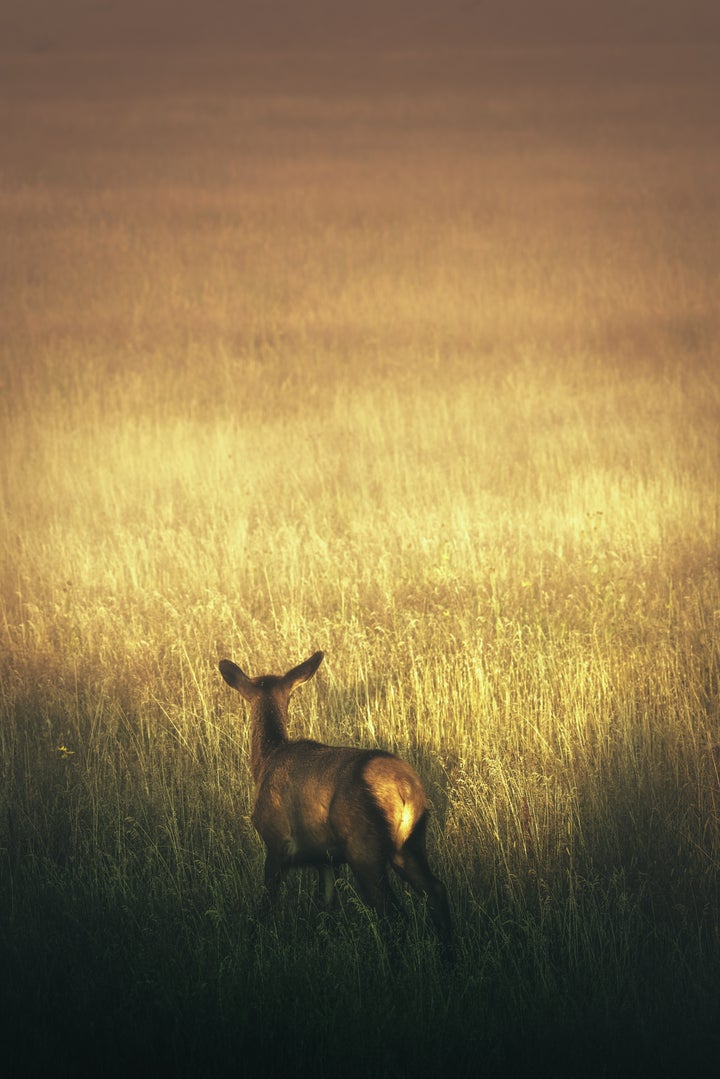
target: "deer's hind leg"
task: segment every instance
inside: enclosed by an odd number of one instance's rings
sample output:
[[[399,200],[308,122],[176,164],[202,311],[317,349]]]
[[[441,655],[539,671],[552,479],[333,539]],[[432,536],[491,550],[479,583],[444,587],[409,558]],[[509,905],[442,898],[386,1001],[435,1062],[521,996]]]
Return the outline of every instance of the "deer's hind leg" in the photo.
[[[276,905],[284,873],[284,868],[283,861],[277,853],[268,848],[266,854],[264,870],[264,877],[265,893],[266,899],[270,906]]]
[[[445,952],[449,958],[452,954],[452,924],[446,886],[431,872],[425,849],[425,834],[426,820],[423,818],[401,849],[393,854],[391,864],[400,877],[408,883],[420,894],[427,898],[427,908]]]
[[[335,887],[336,875],[335,869],[331,862],[317,866],[318,872],[319,898],[321,904],[325,909],[329,910],[336,904],[337,894]]]
[[[353,873],[361,896],[364,902],[381,916],[396,912],[399,908],[399,903],[390,883],[388,871],[388,857],[387,842],[383,836],[366,833],[360,836],[353,836],[348,844],[347,860]]]

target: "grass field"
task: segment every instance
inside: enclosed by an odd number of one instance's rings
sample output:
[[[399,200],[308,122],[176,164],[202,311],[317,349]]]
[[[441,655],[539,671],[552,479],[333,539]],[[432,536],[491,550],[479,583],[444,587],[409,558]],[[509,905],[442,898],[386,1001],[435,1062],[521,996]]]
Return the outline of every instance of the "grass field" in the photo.
[[[720,1049],[720,741],[718,517],[720,128],[711,56],[658,49],[641,53],[357,56],[345,68],[323,56],[198,60],[11,58],[3,65],[0,260],[0,575],[0,1030],[6,1075],[320,1075],[701,1074]],[[216,671],[219,658],[232,657],[252,674],[283,671],[321,647],[327,660],[292,702],[293,731],[331,742],[392,748],[417,766],[432,800],[431,861],[448,885],[459,942],[456,966],[444,966],[420,906],[407,896],[410,928],[394,950],[343,877],[339,913],[318,912],[308,876],[291,876],[276,920],[260,909],[263,850],[252,829],[246,712]]]

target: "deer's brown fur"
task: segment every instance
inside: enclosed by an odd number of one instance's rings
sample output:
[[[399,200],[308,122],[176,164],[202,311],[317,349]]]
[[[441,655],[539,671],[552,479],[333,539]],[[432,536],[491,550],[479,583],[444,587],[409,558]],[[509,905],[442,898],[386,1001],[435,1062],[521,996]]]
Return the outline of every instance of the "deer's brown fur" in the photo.
[[[271,900],[276,899],[283,874],[291,867],[312,866],[318,869],[324,901],[331,902],[334,890],[334,866],[349,863],[364,901],[382,915],[398,903],[389,882],[388,866],[428,899],[428,909],[446,952],[451,948],[451,922],[445,887],[430,870],[424,846],[429,804],[419,777],[410,764],[385,751],[331,746],[305,739],[290,740],[287,733],[288,700],[295,689],[314,675],[324,656],[320,651],[282,676],[249,677],[227,658],[220,663],[221,676],[249,703],[251,723],[251,768],[256,792],[252,820],[266,847],[265,884]]]

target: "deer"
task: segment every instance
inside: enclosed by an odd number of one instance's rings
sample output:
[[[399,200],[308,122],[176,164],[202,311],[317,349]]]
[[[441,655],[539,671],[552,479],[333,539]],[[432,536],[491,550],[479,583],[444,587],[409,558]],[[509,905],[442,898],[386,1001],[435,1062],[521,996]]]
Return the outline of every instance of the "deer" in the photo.
[[[401,909],[390,882],[389,867],[425,899],[445,958],[453,959],[451,915],[445,886],[431,871],[426,854],[426,832],[429,815],[429,802],[417,772],[403,759],[385,750],[329,745],[303,738],[291,739],[288,735],[288,704],[293,692],[315,674],[325,654],[318,651],[283,675],[266,675],[250,678],[230,659],[220,661],[219,670],[227,684],[239,692],[249,706],[251,732],[250,765],[254,786],[253,824],[265,846],[264,886],[271,908],[276,904],[283,877],[290,868],[311,867],[318,871],[321,903],[329,909],[335,901],[336,867],[350,865],[361,900],[382,917]]]

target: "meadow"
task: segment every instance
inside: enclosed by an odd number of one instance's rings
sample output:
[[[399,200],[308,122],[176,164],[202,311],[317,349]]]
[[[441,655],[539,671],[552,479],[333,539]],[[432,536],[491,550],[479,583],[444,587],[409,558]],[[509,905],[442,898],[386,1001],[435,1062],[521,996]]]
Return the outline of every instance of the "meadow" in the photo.
[[[708,52],[658,49],[633,52],[468,52],[371,56],[12,56],[3,62],[0,260],[0,641],[0,1031],[6,1075],[321,1075],[700,1074],[720,1049],[720,697],[718,529],[720,139],[713,58]],[[251,674],[284,671],[321,648],[326,662],[291,702],[292,732],[342,744],[389,747],[416,765],[433,803],[430,860],[447,884],[457,930],[457,963],[444,964],[420,904],[405,896],[410,923],[393,947],[342,876],[339,912],[318,911],[309,874],[291,875],[275,919],[261,908],[262,846],[252,830],[247,715],[216,669],[229,656]]]

